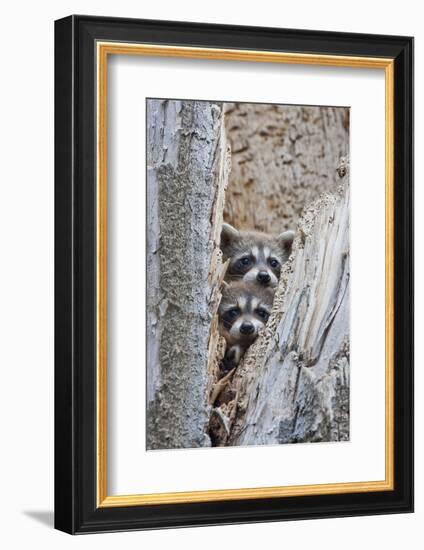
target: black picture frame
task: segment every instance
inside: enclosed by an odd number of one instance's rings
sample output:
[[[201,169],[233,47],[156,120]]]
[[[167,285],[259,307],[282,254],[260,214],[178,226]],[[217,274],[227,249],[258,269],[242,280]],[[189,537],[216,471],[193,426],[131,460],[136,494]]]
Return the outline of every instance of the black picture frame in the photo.
[[[74,15],[55,22],[55,528],[73,534],[142,529],[255,522],[413,512],[413,39],[408,37],[235,26],[83,16]],[[394,349],[394,490],[356,493],[139,506],[97,507],[96,490],[96,165],[95,43],[99,40],[239,49],[386,58],[394,59],[394,277],[395,281],[394,302],[395,331]]]

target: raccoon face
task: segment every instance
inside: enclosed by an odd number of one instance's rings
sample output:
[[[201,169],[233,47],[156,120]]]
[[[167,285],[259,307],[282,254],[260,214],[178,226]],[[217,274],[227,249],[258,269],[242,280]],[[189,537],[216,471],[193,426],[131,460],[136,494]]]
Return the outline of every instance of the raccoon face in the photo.
[[[255,284],[249,283],[239,282],[225,285],[223,290],[221,302],[218,311],[220,331],[230,346],[238,345],[245,350],[256,338],[260,329],[266,324],[270,315],[273,301],[274,293],[271,288],[262,288]]]
[[[241,280],[247,283],[251,282],[265,286],[276,287],[278,283],[281,268],[290,256],[294,235],[294,231],[286,231],[278,235],[271,235],[264,233],[252,231],[239,231],[224,222],[221,235],[221,249],[225,260],[230,259],[226,275],[226,280],[231,281]]]

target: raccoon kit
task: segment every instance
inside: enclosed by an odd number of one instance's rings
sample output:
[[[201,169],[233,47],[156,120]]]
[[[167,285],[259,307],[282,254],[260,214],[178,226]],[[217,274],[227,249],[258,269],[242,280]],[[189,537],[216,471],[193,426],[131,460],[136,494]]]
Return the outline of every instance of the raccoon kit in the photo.
[[[223,223],[220,246],[223,253],[223,261],[230,260],[226,275],[226,281],[242,281],[275,288],[278,284],[281,268],[290,255],[295,232],[290,230],[277,235],[272,235],[255,231],[239,231],[229,224]]]
[[[278,284],[281,268],[290,256],[294,235],[294,231],[286,231],[278,235],[274,235],[253,231],[239,231],[229,224],[224,222],[221,235],[221,247],[224,261],[229,260],[221,301],[218,311],[220,332],[226,341],[226,350],[221,369],[226,372],[236,367],[246,351],[256,338],[260,329],[265,325],[269,317],[272,307],[275,289]]]
[[[226,352],[221,367],[224,373],[237,366],[246,350],[253,342],[257,336],[259,331],[266,323],[270,315],[275,291],[271,288],[252,283],[246,283],[241,281],[224,285],[222,296],[218,311],[220,334],[226,339]]]

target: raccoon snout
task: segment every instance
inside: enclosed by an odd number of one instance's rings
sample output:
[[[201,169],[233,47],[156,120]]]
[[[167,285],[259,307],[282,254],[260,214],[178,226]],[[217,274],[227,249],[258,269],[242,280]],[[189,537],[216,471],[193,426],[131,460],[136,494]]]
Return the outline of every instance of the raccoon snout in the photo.
[[[254,333],[255,329],[253,324],[250,322],[243,322],[239,329],[241,333],[246,335]]]
[[[267,284],[271,281],[271,277],[268,272],[264,271],[260,271],[257,275],[257,279],[259,283],[263,284]]]

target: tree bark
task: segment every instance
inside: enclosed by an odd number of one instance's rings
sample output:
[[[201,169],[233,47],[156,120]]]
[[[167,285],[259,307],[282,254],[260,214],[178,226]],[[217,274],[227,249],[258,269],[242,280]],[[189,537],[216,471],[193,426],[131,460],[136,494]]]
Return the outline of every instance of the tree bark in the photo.
[[[295,228],[305,206],[309,206],[324,192],[334,193],[339,183],[336,171],[340,158],[349,155],[349,108],[239,103],[227,103],[225,107],[225,124],[232,151],[232,168],[227,192],[224,219],[239,229],[255,229],[271,233],[276,233]]]
[[[200,447],[210,445],[207,429],[210,408],[207,400],[209,357],[215,357],[218,339],[213,322],[220,297],[219,288],[222,272],[219,238],[222,217],[224,194],[229,168],[229,159],[223,123],[222,105],[206,102],[159,100],[148,100],[147,105],[147,219],[147,366],[147,449]]]

